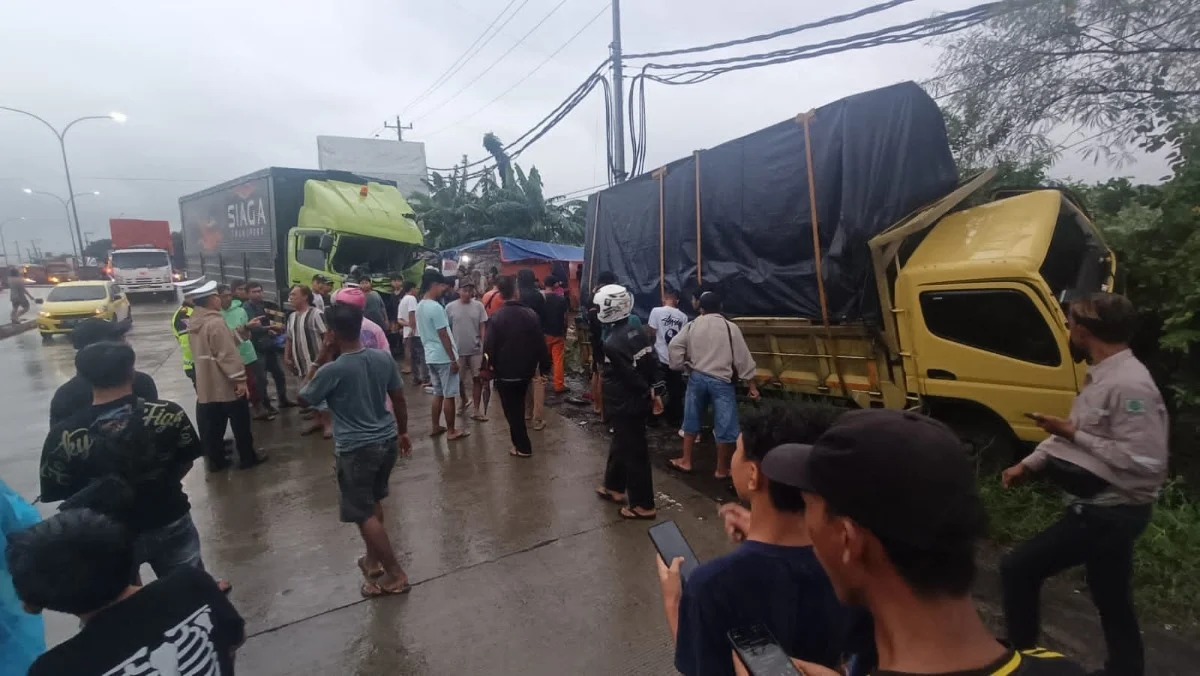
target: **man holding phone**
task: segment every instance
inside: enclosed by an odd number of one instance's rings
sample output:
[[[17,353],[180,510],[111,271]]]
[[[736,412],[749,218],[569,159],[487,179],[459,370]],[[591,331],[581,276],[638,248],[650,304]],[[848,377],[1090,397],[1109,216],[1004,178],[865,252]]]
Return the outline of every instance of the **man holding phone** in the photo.
[[[773,480],[802,490],[805,504],[805,521],[816,555],[841,601],[868,609],[874,621],[879,676],[969,674],[976,676],[1083,676],[1082,668],[1055,652],[1037,649],[1017,651],[998,642],[984,624],[969,594],[977,572],[976,545],[986,532],[987,516],[978,492],[972,466],[957,435],[942,423],[910,411],[869,409],[846,412],[809,448],[779,466],[766,468]],[[796,664],[806,676],[841,676],[829,667],[802,661]]]
[[[770,470],[769,460],[782,461],[797,451],[799,443],[811,443],[828,427],[836,413],[827,408],[796,409],[778,405],[752,408],[744,415],[732,462],[732,477],[740,498],[750,503],[753,517],[744,541],[731,553],[700,565],[684,583],[680,575],[683,558],[676,558],[669,567],[656,556],[663,596],[664,610],[676,644],[675,667],[686,676],[735,674],[728,632],[761,624],[778,639],[786,655],[837,668],[851,654],[870,650],[870,635],[854,638],[855,618],[853,612],[840,604],[829,581],[815,557],[805,524],[804,499],[799,489],[779,482]]]
[[[1117,294],[1097,294],[1070,303],[1068,323],[1072,354],[1085,357],[1090,365],[1084,385],[1067,419],[1036,413],[1028,414],[1050,435],[1032,454],[1003,473],[1004,486],[1012,486],[1041,470],[1075,496],[1062,519],[1009,554],[1001,564],[1005,614],[1010,641],[1020,649],[1034,646],[1039,636],[1038,608],[1040,588],[1045,579],[1069,567],[1085,566],[1089,591],[1100,615],[1108,651],[1105,675],[1140,676],[1144,673],[1144,651],[1132,597],[1133,547],[1151,518],[1152,506],[1167,475],[1169,421],[1165,404],[1149,372],[1127,346],[1135,330],[1136,313],[1130,301]]]

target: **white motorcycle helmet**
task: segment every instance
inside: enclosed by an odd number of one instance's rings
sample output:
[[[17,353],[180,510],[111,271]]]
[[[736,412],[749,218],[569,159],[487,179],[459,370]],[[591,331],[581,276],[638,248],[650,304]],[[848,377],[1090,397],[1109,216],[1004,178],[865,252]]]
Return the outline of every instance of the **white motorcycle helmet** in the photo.
[[[603,287],[595,294],[593,301],[599,308],[598,320],[602,323],[609,324],[626,318],[631,314],[634,304],[633,295],[624,287],[617,284],[611,284]]]

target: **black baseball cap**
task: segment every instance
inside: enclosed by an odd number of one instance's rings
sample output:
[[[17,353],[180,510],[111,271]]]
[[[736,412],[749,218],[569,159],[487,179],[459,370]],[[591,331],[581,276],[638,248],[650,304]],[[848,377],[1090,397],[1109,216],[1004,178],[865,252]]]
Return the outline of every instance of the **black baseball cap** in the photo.
[[[770,480],[820,495],[837,514],[848,517],[877,536],[881,541],[918,548],[933,548],[944,542],[980,539],[986,532],[987,521],[966,447],[947,425],[915,412],[884,409],[866,409],[845,413],[812,445],[786,444],[769,451],[762,462],[762,470]]]
[[[106,321],[98,318],[89,318],[77,325],[70,334],[70,340],[76,350],[80,350],[90,345],[105,341],[121,341],[130,328],[127,324]]]

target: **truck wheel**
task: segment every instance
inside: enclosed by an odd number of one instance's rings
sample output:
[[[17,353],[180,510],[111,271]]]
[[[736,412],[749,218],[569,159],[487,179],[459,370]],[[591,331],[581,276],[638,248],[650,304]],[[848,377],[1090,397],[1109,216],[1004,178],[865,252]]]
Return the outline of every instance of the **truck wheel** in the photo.
[[[43,344],[49,344],[53,342],[53,334],[41,332],[40,334]]]
[[[989,410],[955,402],[936,402],[928,407],[928,413],[933,417],[947,424],[959,437],[980,476],[996,474],[1020,459],[1021,444],[1004,421]]]

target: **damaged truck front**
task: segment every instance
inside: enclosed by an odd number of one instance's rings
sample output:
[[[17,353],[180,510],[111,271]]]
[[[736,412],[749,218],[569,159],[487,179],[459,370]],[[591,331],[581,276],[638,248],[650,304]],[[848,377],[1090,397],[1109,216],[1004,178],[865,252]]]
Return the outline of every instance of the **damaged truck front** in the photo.
[[[1023,413],[1034,411],[1065,416],[1086,369],[1071,357],[1063,302],[1078,294],[1112,289],[1116,261],[1083,208],[1058,189],[1040,189],[983,196],[994,170],[959,183],[938,107],[917,85],[907,83],[851,97],[683,160],[593,196],[587,224],[584,285],[608,269],[633,290],[644,313],[666,286],[690,296],[710,288],[724,295],[728,316],[739,324],[756,359],[760,386],[860,407],[902,408],[925,411],[953,425],[977,450],[1006,455],[1045,436]]]

